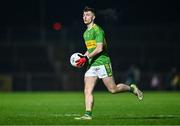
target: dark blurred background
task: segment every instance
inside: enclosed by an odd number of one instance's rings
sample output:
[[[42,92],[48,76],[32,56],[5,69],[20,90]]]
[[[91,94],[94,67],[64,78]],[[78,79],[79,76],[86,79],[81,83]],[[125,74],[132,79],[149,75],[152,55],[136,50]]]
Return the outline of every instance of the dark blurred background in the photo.
[[[85,6],[90,6],[96,8],[96,23],[102,27],[105,31],[108,42],[109,49],[109,53],[111,57],[114,74],[116,82],[137,83],[144,90],[180,90],[180,67],[180,23],[179,6],[178,1],[168,0],[128,0],[130,1],[122,0],[68,0],[64,1],[58,0],[6,0],[0,2],[0,87],[0,91],[66,91],[83,90],[83,76],[86,68],[82,69],[73,68],[69,62],[70,55],[75,52],[79,52],[83,53],[85,51],[85,47],[82,35],[86,27],[83,23],[82,18],[82,11]],[[101,81],[98,81],[97,90],[106,90]]]

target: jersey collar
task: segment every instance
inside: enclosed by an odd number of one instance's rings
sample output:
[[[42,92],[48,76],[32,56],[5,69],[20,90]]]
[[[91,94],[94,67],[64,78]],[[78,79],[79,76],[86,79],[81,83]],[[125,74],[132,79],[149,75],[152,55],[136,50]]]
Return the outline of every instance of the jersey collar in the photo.
[[[87,28],[88,31],[93,28],[96,24],[94,23],[92,27],[91,28]]]

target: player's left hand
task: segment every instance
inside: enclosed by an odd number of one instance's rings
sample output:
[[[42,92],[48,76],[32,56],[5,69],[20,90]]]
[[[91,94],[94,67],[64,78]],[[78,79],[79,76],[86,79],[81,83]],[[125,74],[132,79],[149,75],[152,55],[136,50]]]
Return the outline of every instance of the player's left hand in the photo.
[[[78,68],[79,66],[79,68],[83,66],[84,66],[84,64],[88,61],[88,57],[84,55],[77,55],[81,58],[80,59],[76,61],[77,65]]]

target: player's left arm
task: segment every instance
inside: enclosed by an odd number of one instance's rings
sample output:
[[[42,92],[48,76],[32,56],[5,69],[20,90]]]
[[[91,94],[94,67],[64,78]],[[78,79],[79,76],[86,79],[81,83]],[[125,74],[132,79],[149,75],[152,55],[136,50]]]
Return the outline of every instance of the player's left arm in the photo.
[[[97,42],[97,45],[94,51],[88,54],[87,57],[90,58],[94,57],[95,56],[103,51],[103,42],[99,42],[98,44]]]
[[[96,34],[95,32],[96,38],[95,36],[96,43],[96,47],[93,52],[92,52],[88,55],[86,56],[89,58],[91,58],[95,56],[103,51],[103,47],[104,35],[104,31],[100,29],[96,29]]]
[[[93,57],[103,51],[103,43],[98,43],[94,51],[90,53],[87,52],[83,55],[79,55],[81,58],[80,59],[76,61],[77,65],[77,67],[81,67],[87,62],[89,58]]]
[[[90,55],[89,54],[89,52],[87,50],[84,54],[84,56]]]

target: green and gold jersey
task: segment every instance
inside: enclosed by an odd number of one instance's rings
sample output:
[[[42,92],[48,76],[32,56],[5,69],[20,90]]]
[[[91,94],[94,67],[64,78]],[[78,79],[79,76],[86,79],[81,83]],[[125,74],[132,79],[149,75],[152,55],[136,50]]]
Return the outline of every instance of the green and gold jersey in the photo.
[[[103,51],[95,56],[89,59],[89,65],[92,66],[96,66],[108,64],[110,63],[110,59],[107,52],[107,44],[105,38],[105,34],[102,28],[95,24],[94,24],[92,28],[91,29],[87,29],[84,33],[83,35],[87,49],[88,52],[90,53],[94,51],[97,45],[97,44],[102,43],[103,45]]]

